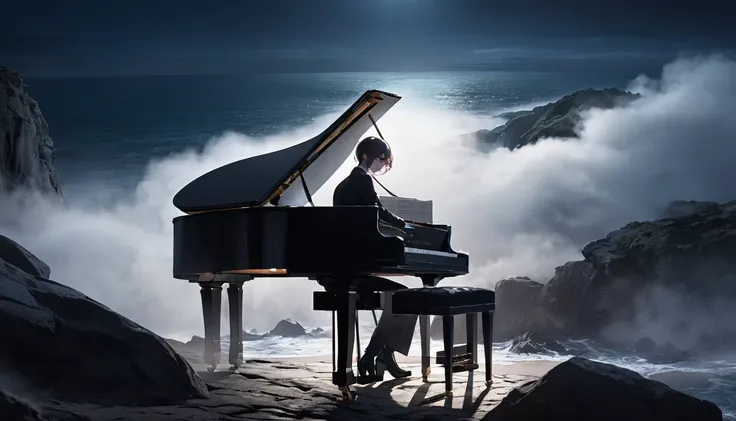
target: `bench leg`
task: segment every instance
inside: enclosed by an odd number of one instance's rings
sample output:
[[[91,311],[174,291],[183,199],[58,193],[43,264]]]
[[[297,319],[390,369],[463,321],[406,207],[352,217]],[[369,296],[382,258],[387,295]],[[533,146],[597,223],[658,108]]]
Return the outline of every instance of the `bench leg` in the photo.
[[[221,284],[217,284],[201,283],[201,297],[203,313],[205,342],[204,359],[208,371],[214,371],[219,363],[221,354],[220,336],[221,330],[221,325],[220,321],[222,288]]]
[[[421,354],[421,372],[423,381],[426,382],[431,371],[430,366],[430,319],[428,315],[419,315],[420,334]]]
[[[443,316],[443,336],[445,356],[445,362],[444,366],[445,374],[446,396],[452,396],[453,392],[452,388],[453,372],[453,356],[454,334],[454,316]]]
[[[231,365],[231,369],[238,369],[243,361],[243,324],[242,320],[243,312],[243,282],[238,282],[228,284],[227,294],[229,305],[229,321],[230,335],[229,362]]]
[[[478,362],[478,357],[477,346],[478,342],[477,331],[478,333],[477,324],[477,313],[468,313],[466,316],[466,337],[467,351],[471,358],[471,364],[474,364]]]
[[[486,369],[486,385],[489,386],[492,384],[492,346],[493,324],[493,312],[487,311],[482,313],[482,325],[483,333],[484,353]]]

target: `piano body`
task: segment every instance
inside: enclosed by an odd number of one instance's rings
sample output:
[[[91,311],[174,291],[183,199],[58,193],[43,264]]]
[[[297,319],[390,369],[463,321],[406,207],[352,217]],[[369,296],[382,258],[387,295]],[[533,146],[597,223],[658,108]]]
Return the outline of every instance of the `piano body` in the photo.
[[[222,287],[226,284],[229,304],[230,337],[229,362],[236,370],[243,362],[242,284],[255,278],[294,277],[316,280],[329,290],[314,292],[314,309],[333,311],[333,367],[334,363],[335,318],[337,318],[337,363],[332,381],[350,396],[349,386],[357,382],[352,367],[352,356],[357,322],[356,311],[360,309],[381,309],[381,276],[417,276],[428,286],[434,286],[443,278],[468,274],[469,255],[452,250],[450,242],[452,228],[448,225],[412,223],[414,229],[403,231],[385,225],[379,220],[376,206],[313,206],[311,197],[339,168],[351,156],[360,139],[401,97],[386,92],[371,90],[366,92],[326,130],[312,139],[288,148],[234,162],[209,172],[194,180],[175,195],[173,205],[186,214],[173,219],[174,239],[173,276],[200,285],[205,329],[205,364],[213,371],[220,360],[220,320]],[[420,316],[420,325],[423,345],[429,354],[429,317]]]

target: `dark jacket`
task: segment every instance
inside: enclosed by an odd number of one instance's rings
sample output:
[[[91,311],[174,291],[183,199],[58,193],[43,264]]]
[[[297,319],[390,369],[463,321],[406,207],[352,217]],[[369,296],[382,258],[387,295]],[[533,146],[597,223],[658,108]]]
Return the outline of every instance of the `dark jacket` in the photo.
[[[378,205],[379,218],[389,224],[399,228],[405,228],[405,221],[383,207],[374,188],[373,181],[370,175],[360,167],[355,167],[352,171],[335,189],[333,196],[333,206],[345,206]]]

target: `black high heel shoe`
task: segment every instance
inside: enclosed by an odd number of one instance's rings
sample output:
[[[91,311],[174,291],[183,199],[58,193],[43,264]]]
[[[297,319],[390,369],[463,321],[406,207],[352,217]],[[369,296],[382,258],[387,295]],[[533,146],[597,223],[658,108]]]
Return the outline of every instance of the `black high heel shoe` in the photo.
[[[366,355],[360,358],[357,364],[358,376],[357,380],[359,384],[363,384],[370,383],[375,381],[376,375],[374,360],[374,358]]]
[[[389,351],[383,351],[376,357],[375,368],[375,377],[378,382],[383,380],[384,373],[387,369],[391,376],[397,379],[411,376],[411,371],[401,369],[395,360],[393,352]]]

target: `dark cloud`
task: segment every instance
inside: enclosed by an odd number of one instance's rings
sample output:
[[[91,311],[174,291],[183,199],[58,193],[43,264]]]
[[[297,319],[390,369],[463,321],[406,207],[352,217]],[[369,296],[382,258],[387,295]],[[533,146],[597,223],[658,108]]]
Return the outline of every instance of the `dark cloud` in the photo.
[[[192,71],[237,71],[242,67],[280,68],[287,59],[289,66],[321,67],[316,61],[339,61],[341,66],[359,70],[368,52],[378,58],[407,57],[418,67],[446,63],[450,55],[457,64],[469,59],[459,52],[506,47],[554,46],[602,43],[607,48],[655,44],[667,51],[682,48],[720,48],[733,45],[736,39],[731,17],[736,15],[736,3],[731,1],[703,1],[563,0],[552,2],[541,0],[374,0],[369,2],[356,0],[192,1],[107,1],[73,0],[63,2],[29,0],[16,2],[3,8],[4,13],[14,17],[0,29],[0,58],[11,65],[46,70],[81,67],[91,55],[95,56],[99,69],[84,67],[88,71],[152,71],[148,56],[155,55],[160,63],[170,56],[185,57],[163,63],[169,68],[174,61]],[[273,59],[263,56],[263,51],[282,51]],[[293,51],[309,51],[309,57],[295,57]],[[409,63],[394,63],[400,67],[413,65]]]

